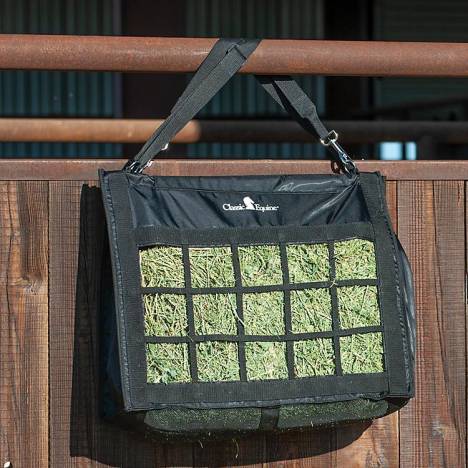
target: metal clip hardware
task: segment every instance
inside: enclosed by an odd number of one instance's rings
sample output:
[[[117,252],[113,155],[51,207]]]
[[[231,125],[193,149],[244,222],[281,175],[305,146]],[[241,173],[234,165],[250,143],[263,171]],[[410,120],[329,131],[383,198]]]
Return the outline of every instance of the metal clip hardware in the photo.
[[[139,160],[134,160],[130,161],[125,165],[124,169],[125,171],[133,173],[138,174],[142,173],[147,167],[151,166],[153,159],[151,159],[143,166],[141,166],[141,164]],[[166,143],[161,149],[160,151],[166,151],[169,147],[169,143]]]
[[[331,130],[325,138],[321,138],[320,141],[320,143],[324,146],[328,147],[329,146],[337,141],[339,135],[338,134],[335,130]]]
[[[344,172],[349,175],[355,174],[357,172],[357,168],[353,160],[349,156],[346,152],[337,141],[338,139],[338,133],[332,129],[325,138],[320,139],[320,143],[325,147],[332,148],[336,153],[340,162]]]

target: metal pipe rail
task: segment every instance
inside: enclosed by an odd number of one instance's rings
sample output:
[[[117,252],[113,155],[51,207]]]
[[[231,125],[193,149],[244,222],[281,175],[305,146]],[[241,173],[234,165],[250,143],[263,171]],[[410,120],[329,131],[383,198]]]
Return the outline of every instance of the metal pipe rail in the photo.
[[[281,40],[265,39],[239,72],[244,73],[269,74],[307,74],[330,75],[368,76],[447,77],[468,77],[468,43],[440,43],[297,40]],[[25,35],[6,35],[0,35],[0,69],[45,70],[72,70],[138,72],[182,73],[195,71],[217,39],[198,38],[121,37],[109,36]]]
[[[162,120],[130,119],[65,119],[33,118],[0,118],[0,141],[17,142],[88,142],[143,143],[162,122]],[[314,142],[313,137],[295,122],[283,120],[191,120],[171,143],[222,142]],[[468,122],[396,121],[327,121],[327,127],[336,129],[340,134],[340,141],[347,143],[375,143],[385,141],[417,141],[424,137],[430,137],[439,142],[453,144],[468,144]]]

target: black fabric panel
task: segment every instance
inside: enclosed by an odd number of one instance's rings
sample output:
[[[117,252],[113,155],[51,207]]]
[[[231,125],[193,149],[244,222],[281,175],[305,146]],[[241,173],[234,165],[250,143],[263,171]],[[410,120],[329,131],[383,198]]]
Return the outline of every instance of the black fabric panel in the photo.
[[[264,431],[270,431],[277,428],[278,424],[280,410],[279,406],[274,408],[261,408],[261,418],[259,424],[258,429]]]
[[[144,326],[142,314],[143,308],[141,294],[141,284],[138,259],[139,255],[138,249],[131,226],[131,214],[127,188],[127,175],[123,172],[117,172],[110,178],[106,178],[101,170],[100,177],[109,235],[109,241],[112,258],[113,281],[116,293],[115,300],[118,328],[118,333],[123,397],[126,410],[140,408],[146,405],[145,398],[146,376],[146,354],[144,336]]]
[[[374,394],[379,393],[384,394],[388,387],[387,376],[384,372],[373,374],[352,374],[341,376],[318,376],[309,378],[244,382],[240,381],[207,383],[180,383],[168,385],[160,384],[146,384],[146,394],[149,408],[157,408],[161,405],[180,405],[184,406],[193,402],[218,403],[233,401],[243,402],[243,406],[252,406],[252,401],[261,402],[260,406],[271,406],[276,400],[284,398],[292,399],[305,398],[311,395],[336,395],[353,392],[365,394]]]
[[[135,412],[131,416],[123,415],[112,419],[113,423],[122,424],[125,428],[145,432],[148,437],[152,437],[157,440],[178,441],[182,440],[197,441],[230,439],[251,434],[257,431],[273,431],[278,432],[300,428],[330,426],[339,423],[367,420],[383,416],[391,411],[388,401],[374,401],[360,398],[355,400],[320,404],[309,403],[289,405],[275,408],[239,408],[205,409],[171,408],[141,412]]]
[[[134,233],[135,239],[139,246],[152,246],[156,244],[176,245],[189,244],[193,246],[226,246],[230,244],[248,245],[265,244],[276,244],[287,238],[287,243],[324,243],[330,240],[344,240],[358,237],[372,241],[374,237],[374,231],[371,223],[356,223],[329,225],[298,226],[292,225],[243,228],[234,227],[228,228],[188,229],[178,229],[163,227],[149,227],[135,228]]]
[[[357,179],[344,176],[278,176],[252,177],[216,177],[172,178],[129,175],[129,194],[131,202],[134,228],[147,226],[196,229],[233,227],[242,228],[264,226],[292,225],[296,226],[311,225],[327,225],[370,221]],[[224,208],[242,206],[247,196],[261,209],[265,207],[279,207],[269,211],[229,209]]]
[[[107,242],[106,241],[104,248],[101,276],[101,289],[99,320],[99,348],[100,412],[105,417],[111,417],[118,412],[122,403],[122,394],[119,355],[119,349],[117,333],[117,325],[114,292],[112,282],[112,273],[110,259]]]
[[[360,395],[379,398],[390,395],[388,373],[360,375],[328,376],[286,380],[226,382],[205,383],[146,384],[146,365],[144,341],[153,342],[161,337],[144,337],[143,310],[140,293],[157,292],[157,288],[140,288],[138,245],[175,244],[186,246],[228,245],[291,242],[324,242],[362,237],[376,242],[379,295],[385,293],[381,302],[385,352],[390,356],[386,363],[392,372],[390,379],[397,378],[392,391],[399,395],[402,368],[392,365],[401,358],[392,355],[403,350],[397,346],[401,339],[401,329],[394,327],[397,293],[397,270],[387,267],[394,264],[392,233],[382,212],[381,188],[378,175],[371,174],[365,181],[366,201],[363,197],[362,178],[347,181],[330,175],[331,186],[342,185],[342,192],[358,194],[357,198],[345,196],[340,198],[342,204],[329,205],[327,200],[318,208],[318,212],[330,210],[334,213],[353,211],[347,207],[348,203],[360,205],[359,212],[366,213],[366,222],[355,221],[345,224],[281,225],[279,218],[272,227],[264,216],[265,212],[240,211],[255,220],[252,226],[246,228],[241,224],[231,229],[228,222],[206,227],[203,219],[195,229],[175,227],[179,222],[173,222],[166,226],[145,226],[135,229],[141,223],[135,219],[139,214],[132,210],[131,194],[135,187],[135,176],[147,185],[152,179],[147,176],[124,175],[120,173],[103,174],[104,199],[109,223],[109,232],[113,250],[114,284],[120,294],[116,303],[119,314],[119,331],[123,327],[126,335],[119,335],[121,356],[129,355],[136,366],[122,366],[123,387],[126,379],[132,389],[132,395],[123,393],[127,409],[148,409],[176,405],[192,406],[203,405],[213,406],[221,405],[245,407],[255,405],[265,407],[287,402],[320,398],[338,400],[344,395]],[[291,176],[295,183],[285,183],[285,177],[261,177],[265,185],[276,185],[294,190],[312,180],[313,191],[297,194],[304,197],[302,208],[314,210],[322,201],[315,191],[322,181],[324,193],[327,193],[327,180],[323,176],[313,178]],[[175,219],[181,213],[161,206],[159,211]],[[203,210],[209,203],[195,196],[193,202]],[[195,195],[206,191],[183,189],[177,192]],[[189,184],[193,181],[171,179],[170,184]],[[312,282],[312,287],[333,287],[329,280],[320,285]],[[178,293],[193,294],[198,290],[182,288]],[[333,337],[342,333],[336,319]],[[237,294],[247,291],[238,284],[234,289]],[[239,185],[246,184],[245,177],[238,177]],[[210,184],[217,183],[203,178],[203,183]],[[290,285],[277,285],[287,291]],[[390,248],[380,244],[390,241]]]
[[[144,174],[136,175],[128,173],[128,181],[130,190],[146,187],[152,187],[156,190],[191,190],[225,192],[241,192],[253,190],[257,193],[267,194],[280,192],[317,194],[324,193],[336,193],[356,185],[359,180],[357,176],[350,177],[345,175],[335,174],[307,174],[281,175],[205,176],[151,176]]]
[[[406,329],[406,336],[407,340],[406,347],[408,350],[408,354],[405,353],[406,370],[407,374],[407,380],[409,384],[409,392],[412,396],[414,393],[414,364],[416,348],[416,316],[414,292],[413,277],[412,270],[405,252],[397,237],[398,251],[400,255],[400,267],[402,278],[401,286],[404,310],[404,318]]]

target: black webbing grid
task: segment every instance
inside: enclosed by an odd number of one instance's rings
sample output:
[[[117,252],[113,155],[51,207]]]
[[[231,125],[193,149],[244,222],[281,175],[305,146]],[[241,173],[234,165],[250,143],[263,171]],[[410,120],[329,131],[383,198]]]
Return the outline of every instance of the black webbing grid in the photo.
[[[184,272],[184,278],[186,286],[185,299],[186,297],[186,309],[188,329],[188,342],[189,360],[191,377],[194,382],[198,381],[197,350],[196,344],[194,339],[195,335],[194,313],[193,308],[193,300],[191,292],[191,281],[190,258],[188,245],[182,245],[182,249]]]
[[[367,326],[345,329],[336,331],[326,331],[299,333],[287,333],[284,335],[232,335],[220,334],[198,335],[191,337],[187,335],[183,336],[144,336],[147,343],[187,343],[194,342],[198,343],[212,341],[242,342],[240,343],[252,342],[291,342],[318,339],[333,339],[335,336],[342,337],[358,334],[374,333],[383,331],[382,325],[375,325],[373,326]]]
[[[245,343],[254,342],[274,342],[285,343],[288,380],[295,379],[295,359],[294,342],[318,339],[328,339],[333,341],[335,371],[334,375],[343,376],[340,345],[340,337],[370,333],[383,333],[383,324],[342,329],[340,325],[338,287],[361,286],[377,286],[377,279],[358,279],[336,280],[336,269],[334,241],[318,242],[328,246],[328,257],[329,277],[328,281],[319,281],[290,284],[287,245],[296,243],[285,241],[281,235],[275,245],[279,246],[282,275],[282,284],[261,286],[244,286],[237,243],[231,239],[230,244],[235,286],[229,287],[215,287],[193,288],[191,282],[190,247],[186,237],[181,246],[183,259],[185,288],[158,287],[142,288],[142,294],[185,294],[188,331],[187,336],[145,336],[146,343],[183,343],[188,345],[190,370],[193,382],[198,382],[197,349],[198,343],[218,341],[232,342],[237,344],[240,382],[247,382],[247,364],[245,352]],[[197,294],[236,294],[237,335],[219,334],[197,335],[195,330],[193,304],[193,297]],[[273,292],[274,291],[283,292],[283,317],[286,333],[279,335],[246,335],[244,323],[244,294],[251,293]],[[320,331],[300,333],[292,333],[291,290],[309,290],[311,289],[328,289],[331,299],[331,309],[332,329],[328,331]]]
[[[341,361],[340,338],[337,332],[340,330],[339,310],[337,289],[335,281],[336,281],[336,268],[334,246],[334,242],[328,242],[329,264],[329,271],[331,283],[330,291],[331,299],[332,328],[333,330],[333,343],[335,362],[335,374],[340,376],[343,375]]]
[[[339,287],[362,286],[372,286],[376,287],[378,283],[376,279],[346,279],[348,280],[322,281],[271,285],[253,286],[249,286],[237,285],[233,287],[228,286],[224,287],[203,287],[192,289],[191,294],[195,295],[200,294],[219,294],[240,293],[244,294],[251,293],[256,293],[280,291],[289,291],[309,289],[329,289],[333,286]],[[187,289],[183,287],[141,287],[143,294],[185,294]]]
[[[283,295],[284,325],[285,323],[285,334],[292,334],[291,300],[290,290],[285,289]],[[288,264],[286,243],[281,240],[280,245],[281,266],[283,278],[283,285],[289,285],[289,268]],[[295,377],[294,352],[294,342],[289,340],[286,343],[286,359],[289,379],[293,379]]]
[[[240,381],[247,381],[247,372],[246,367],[247,367],[245,351],[245,341],[241,339],[245,336],[244,322],[243,305],[242,280],[238,249],[238,244],[232,244],[231,247],[233,266],[236,288],[236,310],[238,318],[237,323],[237,336],[239,365]]]

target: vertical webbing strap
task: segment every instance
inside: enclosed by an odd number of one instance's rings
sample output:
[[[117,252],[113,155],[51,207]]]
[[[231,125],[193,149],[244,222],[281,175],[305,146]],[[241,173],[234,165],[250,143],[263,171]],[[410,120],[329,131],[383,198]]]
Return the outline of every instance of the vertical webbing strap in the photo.
[[[381,176],[377,173],[364,173],[359,176],[359,181],[369,213],[375,234],[375,251],[378,268],[377,275],[381,275],[383,271],[390,273],[385,283],[379,284],[379,302],[384,313],[382,319],[384,330],[384,346],[386,358],[385,364],[389,382],[389,395],[396,397],[408,395],[408,385],[405,369],[405,353],[403,337],[405,330],[402,312],[402,300],[399,282],[399,265],[397,260],[396,241],[386,210],[384,187]]]

